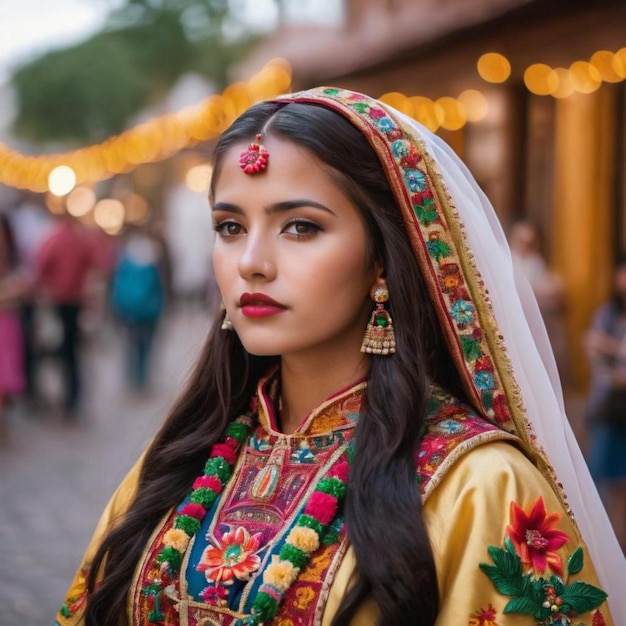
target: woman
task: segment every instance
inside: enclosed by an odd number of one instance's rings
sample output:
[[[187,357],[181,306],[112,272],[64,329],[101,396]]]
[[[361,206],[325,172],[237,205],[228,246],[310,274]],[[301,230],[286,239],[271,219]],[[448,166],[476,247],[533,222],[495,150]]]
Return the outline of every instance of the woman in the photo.
[[[602,495],[622,547],[626,552],[626,257],[620,257],[616,264],[613,280],[614,290],[613,297],[597,311],[585,339],[585,343],[592,369],[592,382],[586,409],[587,421],[589,428],[589,463],[592,475]]]
[[[216,232],[214,265],[226,312],[217,319],[185,393],[144,456],[110,502],[59,617],[59,624],[281,624],[492,625],[626,623],[620,605],[611,603],[612,619],[604,590],[624,569],[610,527],[563,417],[555,426],[538,422],[562,413],[546,371],[551,354],[538,354],[511,279],[510,258],[499,225],[483,195],[450,149],[410,119],[364,95],[321,87],[251,107],[226,131],[216,150],[211,196]],[[578,516],[593,510],[582,529],[598,569],[601,559],[613,576],[597,580],[594,565],[568,507]],[[573,488],[568,506],[556,477],[568,487],[584,487],[585,497]],[[556,474],[546,459],[555,450]]]

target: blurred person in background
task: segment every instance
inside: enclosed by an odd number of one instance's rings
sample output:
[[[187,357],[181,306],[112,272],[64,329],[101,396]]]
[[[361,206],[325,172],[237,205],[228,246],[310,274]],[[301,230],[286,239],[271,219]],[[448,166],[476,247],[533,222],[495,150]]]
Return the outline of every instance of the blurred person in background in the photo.
[[[446,626],[468,624],[613,626],[626,624],[623,595],[626,564],[565,415],[547,337],[531,334],[540,314],[527,280],[517,284],[505,238],[492,206],[452,148],[411,118],[362,94],[334,88],[317,88],[253,105],[226,130],[216,147],[210,197],[215,232],[214,267],[223,302],[191,376],[164,424],[113,496],[100,521],[56,621],[63,626],[180,625],[219,624],[223,626],[317,625]]]
[[[36,258],[43,242],[48,236],[52,223],[52,218],[45,208],[40,195],[23,190],[8,215],[13,230],[18,259],[21,270],[29,282],[34,283],[36,276]],[[38,354],[36,320],[36,308],[35,291],[31,288],[21,301],[19,311],[22,328],[24,351],[25,388],[24,397],[31,408],[36,408],[39,403],[37,383],[37,366]]]
[[[149,384],[151,355],[158,324],[162,316],[166,299],[165,286],[166,282],[164,265],[165,257],[162,240],[158,238],[148,228],[130,227],[121,246],[119,257],[113,271],[111,287],[111,304],[115,317],[125,327],[126,349],[127,380],[130,390],[138,392],[147,391]]]
[[[24,352],[19,311],[20,304],[27,297],[30,287],[29,282],[20,270],[14,238],[9,220],[4,213],[0,213],[0,441],[8,440],[7,407],[10,400],[23,392],[25,387]]]
[[[592,380],[586,410],[586,419],[589,431],[589,441],[588,454],[590,469],[603,497],[623,549],[626,554],[626,256],[622,255],[617,261],[614,273],[612,298],[599,308],[585,337],[584,342],[592,370]]]
[[[80,316],[85,304],[85,297],[89,281],[98,267],[98,261],[92,239],[86,229],[78,220],[67,214],[57,217],[56,223],[38,253],[36,263],[36,280],[37,296],[45,302],[50,303],[54,309],[62,330],[58,354],[63,370],[64,393],[63,406],[63,417],[71,420],[76,418],[81,400],[82,384],[80,366],[79,344],[81,332],[80,325]]]
[[[537,300],[554,354],[562,385],[567,389],[571,384],[568,344],[564,322],[565,304],[564,284],[560,276],[550,269],[542,251],[542,240],[539,226],[529,218],[524,217],[514,220],[509,229],[508,237],[514,267],[528,280]]]

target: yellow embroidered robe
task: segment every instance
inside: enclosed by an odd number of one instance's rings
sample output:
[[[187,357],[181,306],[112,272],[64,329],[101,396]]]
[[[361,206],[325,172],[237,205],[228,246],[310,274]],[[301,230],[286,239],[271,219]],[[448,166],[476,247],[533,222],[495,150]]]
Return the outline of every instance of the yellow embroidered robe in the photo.
[[[514,593],[507,595],[498,590],[488,573],[498,572],[492,554],[503,560],[520,553],[526,562],[519,564],[518,580],[526,571],[548,580],[556,571],[572,591],[583,583],[601,594],[593,565],[573,523],[547,481],[517,447],[515,437],[500,430],[440,393],[431,408],[427,432],[419,448],[417,460],[418,477],[424,500],[424,515],[435,558],[441,600],[437,626],[529,626],[539,624],[571,624],[575,626],[613,626],[607,602],[597,602],[598,606],[572,617],[571,621],[546,621],[520,612],[504,613],[508,603],[521,601]],[[284,600],[274,625],[293,626],[312,623],[329,626],[350,581],[355,565],[354,554],[344,536],[329,562],[318,568],[315,555],[301,573],[302,579],[321,583],[310,588],[304,584]],[[84,576],[101,538],[130,505],[136,489],[141,466],[141,458],[116,491],[102,517],[57,620],[61,626],[81,625],[84,607]],[[183,599],[180,617],[168,619],[165,624],[231,624],[233,611],[223,613],[196,601]],[[364,384],[336,396],[310,415],[308,423],[320,428],[320,414],[329,432],[339,424],[328,419],[328,409],[349,398],[352,406]],[[126,624],[134,626],[147,623],[140,601],[141,591],[138,572],[130,592]],[[378,615],[376,604],[370,600],[352,621],[355,626],[374,625]],[[548,588],[543,601],[552,616],[560,616],[559,607],[567,593],[557,588],[553,594]],[[272,426],[260,410],[260,424],[271,432]],[[511,550],[505,547],[506,536]]]

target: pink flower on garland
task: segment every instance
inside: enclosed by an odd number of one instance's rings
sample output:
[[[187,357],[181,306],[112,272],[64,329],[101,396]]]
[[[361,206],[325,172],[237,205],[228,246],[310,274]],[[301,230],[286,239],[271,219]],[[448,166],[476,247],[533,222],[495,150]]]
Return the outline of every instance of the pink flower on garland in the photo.
[[[234,464],[237,454],[237,449],[227,443],[216,443],[212,448],[210,453],[210,457],[223,457],[229,465]]]
[[[349,464],[345,461],[340,461],[331,467],[328,473],[328,477],[336,478],[340,480],[345,483],[349,482],[348,481],[349,469]]]
[[[187,515],[201,521],[206,514],[206,510],[202,505],[195,503],[186,503],[180,511],[180,515]]]
[[[304,513],[313,517],[322,524],[327,525],[332,521],[336,514],[337,508],[337,500],[334,496],[321,492],[316,491],[311,496],[305,507]]]
[[[194,490],[202,488],[206,488],[210,489],[216,493],[220,492],[222,488],[222,483],[217,477],[209,475],[204,475],[199,477],[194,481],[193,486]]]
[[[525,511],[514,502],[511,502],[510,509],[511,524],[507,527],[506,531],[513,544],[518,555],[525,566],[532,568],[535,572],[543,574],[548,567],[559,576],[563,576],[563,561],[556,551],[564,545],[570,539],[568,534],[556,528],[561,516],[558,512],[547,514],[543,497],[539,496],[530,506],[528,512]]]
[[[255,553],[259,548],[261,533],[251,535],[244,527],[239,527],[224,534],[222,541],[215,546],[210,545],[204,550],[196,571],[204,572],[208,583],[221,582],[226,585],[232,584],[235,578],[243,581],[248,580],[251,574],[259,568],[260,558]]]

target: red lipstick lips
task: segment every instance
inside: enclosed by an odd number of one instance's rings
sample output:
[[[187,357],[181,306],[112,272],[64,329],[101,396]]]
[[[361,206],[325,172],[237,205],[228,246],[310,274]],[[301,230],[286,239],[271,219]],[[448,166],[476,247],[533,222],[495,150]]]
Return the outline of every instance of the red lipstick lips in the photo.
[[[240,305],[243,316],[253,318],[260,318],[273,316],[285,311],[285,307],[268,296],[261,293],[244,293],[240,298]]]

